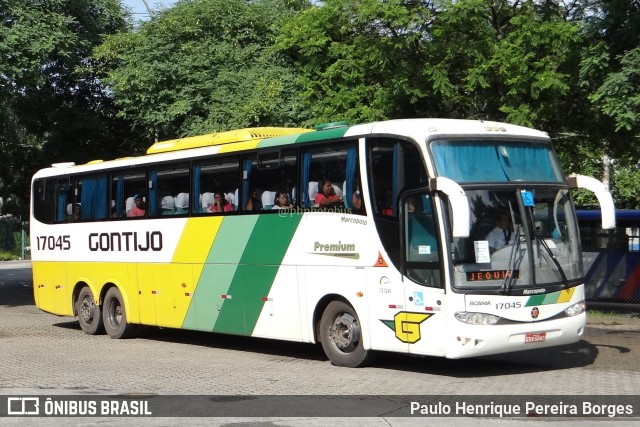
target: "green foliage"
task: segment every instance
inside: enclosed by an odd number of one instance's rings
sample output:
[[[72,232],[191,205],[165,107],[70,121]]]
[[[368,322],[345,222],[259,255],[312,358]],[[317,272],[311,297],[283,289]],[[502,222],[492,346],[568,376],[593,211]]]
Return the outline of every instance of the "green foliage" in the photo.
[[[0,261],[6,261],[17,260],[18,258],[17,256],[9,252],[0,250]]]
[[[615,119],[615,130],[619,131],[623,129],[637,133],[640,129],[640,46],[627,52],[618,58],[621,67],[620,71],[608,74],[603,83],[589,98],[601,112]]]
[[[111,100],[96,75],[88,72],[89,55],[94,45],[101,43],[103,35],[127,28],[127,22],[118,0],[48,0],[34,1],[0,0],[0,78],[0,107],[4,113],[0,117],[0,195],[13,198],[12,207],[16,215],[28,216],[29,183],[32,174],[41,167],[62,160],[80,162],[93,159],[96,154],[118,155],[130,134],[129,126],[121,120],[116,119]]]
[[[638,168],[638,164],[626,165],[621,164],[619,165],[614,165],[613,183],[614,189],[614,196],[617,208],[628,209],[637,209],[640,205],[640,171]]]
[[[430,116],[496,118],[520,124],[542,127],[557,120],[558,107],[565,101],[570,89],[570,55],[579,40],[578,26],[564,20],[560,8],[538,7],[531,2],[472,0],[429,2],[329,0],[294,17],[282,29],[277,48],[291,56],[302,73],[303,105],[322,121],[343,118],[354,122],[397,117]]]
[[[107,38],[95,53],[120,110],[119,115],[129,119],[140,129],[157,132],[162,139],[250,126],[295,124],[302,114],[295,102],[295,71],[280,57],[268,48],[274,43],[275,29],[293,13],[288,4],[278,0],[264,0],[252,2],[241,0],[224,0],[202,1],[193,0],[181,2],[140,27],[136,32],[122,33]],[[300,7],[295,3],[291,3],[291,7]]]
[[[508,122],[547,129],[557,120],[558,108],[567,99],[570,79],[568,74],[571,50],[579,40],[576,25],[563,20],[560,10],[538,7],[532,2],[522,2],[474,0],[448,1],[434,22],[433,37],[430,47],[436,72],[427,68],[425,73],[442,99],[441,113],[446,116],[488,118],[500,119]]]
[[[342,119],[354,122],[362,122],[380,119],[417,116],[418,104],[424,101],[427,94],[422,69],[425,60],[424,39],[433,16],[428,2],[383,2],[375,0],[360,1],[344,0],[329,0],[318,6],[311,7],[289,20],[282,29],[276,48],[290,56],[301,73],[300,83],[302,87],[301,97],[303,105],[316,123]]]

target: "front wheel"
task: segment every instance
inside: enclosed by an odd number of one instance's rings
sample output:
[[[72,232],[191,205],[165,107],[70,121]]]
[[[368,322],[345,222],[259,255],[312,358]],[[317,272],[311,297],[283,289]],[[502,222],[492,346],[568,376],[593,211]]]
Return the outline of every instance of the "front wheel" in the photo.
[[[354,309],[347,304],[341,301],[333,301],[326,308],[322,316],[320,324],[320,338],[324,352],[334,365],[346,367],[358,367],[364,365],[367,361],[370,353],[362,347],[362,332],[360,323]]]
[[[118,288],[116,287],[111,287],[105,295],[103,306],[103,317],[105,330],[110,338],[115,339],[127,338],[132,335],[134,329],[133,325],[127,323],[125,308],[122,296]]]
[[[103,321],[100,306],[96,305],[91,289],[85,286],[80,291],[76,305],[76,310],[79,323],[83,332],[90,335],[94,335],[103,331]]]

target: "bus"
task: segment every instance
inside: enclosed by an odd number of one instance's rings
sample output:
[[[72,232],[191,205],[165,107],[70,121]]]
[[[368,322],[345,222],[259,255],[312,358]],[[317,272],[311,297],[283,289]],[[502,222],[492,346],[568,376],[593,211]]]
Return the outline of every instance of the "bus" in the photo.
[[[610,230],[602,230],[600,226],[601,218],[601,213],[599,209],[580,208],[576,211],[581,238],[584,261],[586,302],[594,306],[617,307],[632,306],[636,308],[640,306],[640,210],[628,209],[617,209],[615,213],[616,219],[616,227]]]
[[[586,321],[582,260],[575,210],[570,194],[571,188],[589,188],[601,202],[603,228],[616,225],[611,195],[600,181],[581,175],[564,176],[548,134],[540,131],[498,122],[445,119],[401,119],[363,124],[330,123],[313,129],[265,128],[241,129],[154,143],[144,156],[83,164],[59,163],[35,173],[32,184],[31,237],[35,303],[41,310],[61,316],[77,316],[81,330],[90,335],[104,331],[113,339],[130,337],[140,325],[146,325],[320,344],[333,365],[355,367],[368,363],[374,351],[463,358],[566,344],[580,340]],[[498,215],[508,216],[512,237],[501,249],[490,248],[488,236]]]

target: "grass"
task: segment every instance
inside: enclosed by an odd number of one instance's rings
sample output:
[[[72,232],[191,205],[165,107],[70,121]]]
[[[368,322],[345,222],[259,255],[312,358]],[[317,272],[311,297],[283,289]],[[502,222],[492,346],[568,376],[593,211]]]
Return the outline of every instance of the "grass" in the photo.
[[[0,261],[6,261],[13,260],[17,260],[18,258],[17,256],[9,252],[5,251],[0,251]]]

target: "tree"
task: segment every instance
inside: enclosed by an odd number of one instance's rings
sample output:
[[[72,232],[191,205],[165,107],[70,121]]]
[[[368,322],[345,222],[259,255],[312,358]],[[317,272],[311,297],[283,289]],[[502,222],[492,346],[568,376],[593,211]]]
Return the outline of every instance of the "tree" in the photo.
[[[315,122],[342,120],[357,122],[403,117],[411,117],[436,113],[428,99],[429,89],[421,73],[429,60],[426,47],[430,39],[429,32],[433,21],[434,5],[429,1],[414,1],[382,2],[378,0],[328,0],[319,5],[308,8],[288,21],[282,28],[276,48],[290,57],[301,74],[300,78],[302,103]]]
[[[134,32],[122,33],[108,37],[95,55],[120,111],[120,116],[131,120],[136,127],[151,134],[155,132],[162,139],[250,126],[298,124],[302,114],[296,102],[295,70],[271,49],[278,26],[299,7],[299,3],[276,0],[216,0],[208,1],[184,0],[157,15]]]
[[[640,181],[636,165],[640,162],[638,136],[640,129],[640,99],[637,95],[640,85],[640,74],[637,70],[640,63],[640,3],[611,0],[578,1],[582,5],[570,18],[582,23],[583,43],[581,49],[576,51],[579,56],[579,66],[572,96],[575,101],[571,106],[572,113],[570,126],[574,134],[580,136],[583,151],[588,151],[590,156],[565,156],[573,158],[577,167],[573,170],[590,169],[594,159],[601,159],[594,177],[604,175],[604,159],[615,158],[610,177],[617,207],[637,208],[640,204]],[[559,151],[571,152],[576,150],[569,141],[565,140],[559,146]]]
[[[513,1],[503,0],[468,0],[448,2],[436,21],[433,41],[431,45],[434,67],[424,71],[443,101],[442,111],[447,115],[466,117],[491,118],[552,131],[558,128],[558,123],[564,114],[561,107],[566,102],[570,87],[571,53],[579,40],[577,25],[564,21],[561,8],[554,2]]]
[[[0,190],[3,196],[12,198],[15,212],[26,216],[30,177],[38,168],[60,160],[86,161],[103,154],[118,155],[129,134],[127,124],[117,119],[109,96],[95,74],[91,74],[86,67],[92,47],[102,41],[102,35],[127,28],[126,17],[118,0],[50,0],[34,1],[0,0],[0,55],[4,59],[0,64],[0,103],[3,113],[0,119]]]
[[[358,121],[398,117],[431,116],[502,119],[514,123],[546,127],[556,123],[558,110],[569,91],[570,52],[579,39],[576,26],[564,20],[561,8],[554,2],[543,2],[540,6],[531,1],[486,0],[382,2],[378,0],[329,0],[294,17],[283,29],[278,47],[289,54],[302,71],[304,105],[322,119],[341,118]]]

